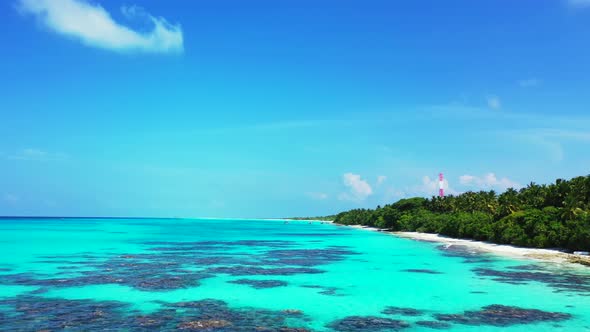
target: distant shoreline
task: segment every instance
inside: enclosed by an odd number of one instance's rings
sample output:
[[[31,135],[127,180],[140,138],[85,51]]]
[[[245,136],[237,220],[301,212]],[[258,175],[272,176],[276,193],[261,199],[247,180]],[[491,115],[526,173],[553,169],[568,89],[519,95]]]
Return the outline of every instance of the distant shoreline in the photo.
[[[236,218],[150,218],[128,217],[25,217],[21,216],[17,217],[0,216],[0,219],[173,219],[188,220],[192,219],[199,220],[258,220],[292,222],[331,224],[341,227],[348,227],[356,229],[361,229],[380,232],[399,237],[419,241],[435,242],[450,245],[457,245],[466,246],[477,251],[486,252],[502,256],[514,258],[529,259],[560,264],[571,264],[582,265],[590,267],[590,256],[577,255],[554,249],[530,248],[513,246],[473,240],[453,238],[431,233],[409,232],[396,232],[363,225],[347,225],[335,223],[333,220],[281,218],[260,218],[256,219]]]
[[[444,236],[437,234],[414,232],[394,232],[367,226],[355,225],[340,225],[357,229],[361,229],[380,232],[403,238],[420,241],[433,242],[450,245],[459,245],[468,247],[477,251],[486,252],[502,256],[513,258],[529,259],[560,264],[572,264],[590,266],[590,256],[575,255],[555,249],[527,248],[508,245],[503,245],[487,242],[463,239],[457,239]]]

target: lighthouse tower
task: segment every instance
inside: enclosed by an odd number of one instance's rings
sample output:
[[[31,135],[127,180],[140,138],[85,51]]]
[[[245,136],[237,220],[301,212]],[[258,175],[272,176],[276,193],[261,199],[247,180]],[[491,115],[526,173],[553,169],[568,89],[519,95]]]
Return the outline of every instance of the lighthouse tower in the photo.
[[[444,178],[443,177],[443,173],[439,173],[439,197],[444,197],[444,191],[443,182]]]

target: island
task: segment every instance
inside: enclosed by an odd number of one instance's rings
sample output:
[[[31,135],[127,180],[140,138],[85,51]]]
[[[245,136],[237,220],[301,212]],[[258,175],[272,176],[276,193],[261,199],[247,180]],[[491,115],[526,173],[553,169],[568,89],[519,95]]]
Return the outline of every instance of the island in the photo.
[[[590,175],[576,177],[569,180],[559,179],[549,185],[532,183],[519,190],[511,188],[499,194],[494,191],[465,192],[461,194],[427,198],[419,197],[402,199],[394,203],[372,209],[355,209],[322,219],[331,219],[334,223],[346,225],[359,225],[397,232],[410,232],[433,233],[459,239],[466,239],[533,248],[556,248],[582,254],[590,250]]]

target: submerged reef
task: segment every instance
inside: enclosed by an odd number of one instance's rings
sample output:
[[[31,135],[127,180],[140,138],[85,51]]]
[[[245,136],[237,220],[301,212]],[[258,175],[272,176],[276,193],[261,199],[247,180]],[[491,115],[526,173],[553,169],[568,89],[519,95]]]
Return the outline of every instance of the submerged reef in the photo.
[[[351,316],[332,322],[327,326],[337,331],[347,332],[366,331],[372,332],[375,331],[398,331],[410,327],[410,324],[404,321],[372,316]]]
[[[449,329],[453,326],[450,324],[445,322],[435,321],[419,321],[415,322],[416,325],[433,329],[438,329],[440,330],[445,329]]]
[[[263,331],[304,332],[310,330],[301,326],[290,326],[288,320],[304,325],[307,319],[300,311],[294,310],[275,311],[250,308],[241,308],[237,309],[229,308],[225,302],[217,300],[207,300],[164,304],[164,308],[151,314],[144,314],[130,310],[126,304],[114,301],[105,301],[50,299],[31,296],[21,296],[11,299],[0,300],[0,305],[12,308],[12,312],[5,314],[0,321],[0,330],[19,331],[39,331],[43,330],[52,331],[65,329],[79,331],[143,331],[166,330],[203,331]]]
[[[558,312],[548,312],[536,309],[528,309],[516,307],[500,305],[489,305],[478,311],[466,311],[461,314],[436,314],[435,318],[440,321],[444,321],[468,325],[488,325],[504,327],[514,325],[541,322],[558,322],[572,318],[570,314]]]
[[[339,247],[330,247],[322,249],[301,249],[279,250],[272,250],[265,253],[264,257],[267,264],[287,265],[306,266],[316,266],[325,264],[328,262],[335,262],[340,261],[351,255],[355,255],[355,252]]]
[[[382,311],[383,314],[392,315],[413,316],[419,316],[424,314],[424,312],[420,310],[412,308],[397,307],[393,306],[389,306]]]
[[[481,267],[473,269],[477,276],[482,277],[490,278],[495,281],[508,284],[522,285],[532,282],[537,282],[542,283],[554,289],[555,292],[575,292],[579,295],[585,295],[590,296],[590,275],[586,274],[578,274],[571,272],[548,270],[540,266],[534,265],[521,265],[519,266],[514,266],[501,270]]]
[[[559,322],[572,318],[571,314],[558,312],[549,312],[536,309],[529,309],[495,304],[483,307],[480,311],[468,311],[458,314],[445,314],[439,313],[432,316],[437,320],[422,320],[413,323],[418,326],[434,329],[451,329],[454,324],[484,326],[506,327],[514,325],[535,323],[542,322]],[[410,323],[405,321],[373,316],[349,316],[331,323],[327,326],[337,331],[349,332],[356,331],[396,331],[411,327]],[[396,307],[387,307],[380,313],[388,315],[411,316],[423,316],[425,312],[414,308]]]
[[[341,289],[337,287],[332,287],[316,285],[303,285],[302,287],[306,288],[319,289],[323,289],[319,292],[319,294],[331,296],[343,296],[343,294],[336,293]]]
[[[286,276],[298,274],[313,274],[324,273],[325,271],[318,269],[313,268],[293,267],[270,268],[266,268],[251,266],[228,266],[224,267],[219,267],[208,269],[209,272],[215,273],[228,274],[234,276],[262,275],[273,275]]]
[[[427,269],[405,269],[400,271],[405,272],[416,273],[429,274],[441,274],[443,273],[438,271]]]
[[[435,247],[440,251],[441,251],[443,256],[448,257],[452,257],[463,258],[464,263],[478,264],[485,263],[489,263],[494,261],[494,258],[485,252],[474,249],[468,246],[453,244],[451,245],[445,244]]]
[[[277,240],[260,241],[256,240],[236,241],[165,242],[145,242],[146,252],[137,254],[115,253],[102,256],[85,254],[75,255],[59,255],[42,257],[44,263],[57,265],[59,273],[50,275],[27,273],[3,275],[0,284],[36,286],[45,288],[52,287],[71,287],[104,284],[118,284],[146,291],[156,291],[171,290],[199,286],[202,279],[214,277],[219,274],[225,274],[233,276],[287,276],[299,274],[318,274],[326,272],[316,267],[343,260],[356,253],[342,246],[313,249],[297,249],[297,242]],[[261,288],[284,286],[282,282],[250,282],[252,287]],[[239,251],[244,249],[255,249],[255,253]]]
[[[280,280],[265,280],[243,279],[239,279],[237,280],[229,281],[230,283],[248,285],[254,288],[258,289],[271,288],[287,286],[288,283],[284,281]]]

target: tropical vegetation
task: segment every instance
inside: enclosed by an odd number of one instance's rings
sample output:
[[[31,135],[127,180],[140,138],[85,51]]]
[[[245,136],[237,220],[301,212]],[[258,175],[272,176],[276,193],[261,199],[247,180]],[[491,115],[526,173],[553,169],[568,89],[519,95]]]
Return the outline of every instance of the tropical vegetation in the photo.
[[[541,185],[533,183],[519,190],[511,188],[500,194],[493,191],[468,192],[461,194],[442,197],[423,198],[419,197],[405,199],[374,209],[356,209],[337,214],[334,218],[334,222],[347,225],[365,225],[395,231],[410,231],[436,233],[456,238],[471,239],[528,247],[545,248],[560,248],[572,250],[590,250],[590,175],[567,180],[559,179],[548,185]]]

